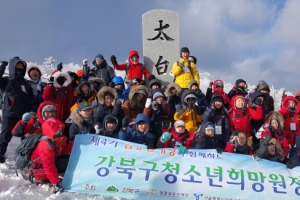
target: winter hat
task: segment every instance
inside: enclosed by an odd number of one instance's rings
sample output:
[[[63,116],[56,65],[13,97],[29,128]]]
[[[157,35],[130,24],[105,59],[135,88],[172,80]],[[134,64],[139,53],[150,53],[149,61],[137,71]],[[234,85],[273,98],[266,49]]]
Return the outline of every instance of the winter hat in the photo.
[[[191,80],[189,83],[189,88],[190,90],[193,84],[194,86],[194,84],[198,86],[199,88],[199,85],[197,81],[195,80]]]
[[[95,58],[95,59],[98,58],[99,58],[104,60],[104,58],[102,54],[97,54]]]
[[[80,111],[82,111],[93,108],[86,102],[81,102],[78,106],[77,110]]]
[[[153,100],[154,100],[158,97],[164,97],[164,94],[161,92],[155,92],[153,95]]]
[[[190,55],[188,60],[191,62],[194,62],[195,65],[197,63],[197,61],[196,57],[192,56],[191,57]]]
[[[61,71],[63,67],[62,62],[57,65],[57,70]]]
[[[174,124],[174,127],[183,126],[185,127],[185,122],[181,120],[177,120]]]
[[[155,78],[151,80],[150,83],[150,87],[151,89],[153,85],[158,85],[160,89],[161,85],[161,82],[157,79]]]
[[[119,76],[115,76],[112,80],[112,81],[114,84],[115,85],[123,85],[124,83],[124,82],[123,78]]]
[[[181,47],[181,54],[182,52],[186,52],[190,53],[189,49],[187,47],[183,47],[182,49]]]
[[[205,130],[211,129],[215,129],[214,128],[212,124],[208,124],[205,128]]]
[[[108,118],[106,121],[106,125],[108,123],[112,123],[117,124],[117,122],[115,118]]]
[[[144,90],[138,90],[134,93],[137,94],[142,94],[146,96],[146,94]]]
[[[242,82],[244,82],[246,85],[246,81],[242,79],[237,79],[235,83],[236,86],[240,84]]]
[[[260,81],[257,86],[257,91],[266,90],[269,92],[270,92],[270,89],[268,84],[264,81]]]
[[[215,83],[215,87],[222,87],[223,89],[224,85],[222,81],[216,81]]]
[[[56,112],[57,110],[55,106],[53,105],[45,105],[42,109],[42,114],[45,112]]]
[[[113,99],[116,97],[110,92],[105,92],[104,95],[104,97],[107,96],[111,97]]]
[[[41,72],[38,67],[34,66],[33,66],[29,68],[27,73],[31,80],[32,79],[33,79],[30,74],[30,73],[32,70],[36,70],[39,74],[39,78],[41,78]]]
[[[186,103],[188,98],[192,98],[196,99],[196,98],[195,94],[191,93],[192,94],[188,94],[184,99],[184,103],[185,101]]]

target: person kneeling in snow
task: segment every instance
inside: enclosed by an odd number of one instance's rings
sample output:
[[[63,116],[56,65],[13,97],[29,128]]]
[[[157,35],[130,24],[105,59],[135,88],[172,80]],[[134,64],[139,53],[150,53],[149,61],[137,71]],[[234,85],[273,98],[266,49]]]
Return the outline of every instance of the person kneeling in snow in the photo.
[[[52,184],[53,188],[53,193],[62,192],[64,191],[61,185],[61,180],[59,177],[59,173],[64,173],[66,169],[68,162],[67,156],[70,154],[72,146],[67,144],[67,138],[63,134],[65,126],[62,122],[54,118],[50,118],[42,124],[42,130],[44,134],[33,151],[30,159],[31,165],[31,169],[27,171],[33,176],[35,182],[39,182],[48,181]]]

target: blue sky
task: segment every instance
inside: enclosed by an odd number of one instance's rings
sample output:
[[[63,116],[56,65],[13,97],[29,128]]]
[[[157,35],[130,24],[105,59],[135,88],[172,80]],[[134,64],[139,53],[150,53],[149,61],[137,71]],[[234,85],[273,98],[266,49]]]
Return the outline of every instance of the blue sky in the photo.
[[[222,1],[210,0],[181,1],[165,0],[140,1],[136,0],[117,0],[111,1],[97,0],[81,1],[38,0],[24,1],[0,1],[0,31],[1,41],[0,50],[1,54],[0,60],[8,60],[17,55],[26,61],[42,63],[45,57],[53,56],[59,62],[81,64],[84,58],[92,60],[96,54],[101,53],[108,60],[112,54],[116,55],[119,62],[125,61],[130,50],[137,49],[142,56],[142,14],[153,9],[167,9],[180,13],[180,46],[188,46],[192,55],[196,56],[198,60],[197,66],[200,72],[210,72],[216,79],[220,78],[227,82],[234,83],[236,79],[242,78],[254,85],[260,80],[264,80],[276,88],[285,88],[295,94],[300,88],[298,82],[300,74],[299,70],[300,60],[300,1],[294,0],[285,1],[279,0],[260,1],[256,0],[226,0]]]

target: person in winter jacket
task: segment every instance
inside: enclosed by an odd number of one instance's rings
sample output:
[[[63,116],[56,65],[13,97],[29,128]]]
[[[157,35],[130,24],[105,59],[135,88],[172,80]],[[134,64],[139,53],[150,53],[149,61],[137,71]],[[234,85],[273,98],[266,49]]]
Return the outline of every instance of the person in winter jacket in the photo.
[[[277,111],[282,114],[284,118],[284,125],[283,129],[284,129],[283,133],[286,138],[287,138],[289,143],[292,146],[290,147],[294,147],[295,143],[295,137],[300,134],[300,123],[299,119],[300,113],[300,105],[296,98],[293,96],[286,96],[283,101],[283,107],[281,110]]]
[[[202,108],[195,105],[196,101],[196,96],[194,92],[192,90],[186,89],[183,93],[181,99],[182,105],[174,115],[174,120],[181,120],[185,122],[186,126],[186,128],[190,134],[192,134],[196,132],[201,124],[202,120],[202,115],[204,111]]]
[[[202,116],[202,118],[203,122],[208,121],[212,122],[214,124],[215,128],[215,137],[222,148],[224,149],[226,145],[229,140],[231,134],[230,129],[230,125],[229,118],[224,106],[224,101],[221,95],[217,94],[213,94],[211,101],[210,107],[206,109]]]
[[[188,48],[187,47],[183,47],[181,50],[180,54],[181,58],[176,62],[174,63],[172,68],[172,72],[175,77],[175,83],[179,85],[182,89],[186,89],[189,88],[189,83],[191,80],[195,80],[200,86],[200,80],[198,71],[197,67],[194,62],[191,62],[188,60],[189,56],[190,53]]]
[[[262,116],[262,110],[261,106],[257,106],[255,111],[251,108],[247,107],[246,100],[242,95],[236,95],[232,98],[231,103],[232,110],[229,112],[230,126],[231,133],[235,130],[243,130],[247,135],[248,142],[247,140],[247,142],[250,147],[252,147],[252,134],[250,128],[250,118],[257,120],[260,120]]]
[[[67,72],[70,76],[72,81],[71,84],[71,85],[73,89],[77,88],[79,80],[79,78],[77,74],[75,72],[67,71]]]
[[[274,111],[274,100],[272,96],[270,96],[270,88],[268,84],[265,81],[261,80],[263,81],[259,81],[257,86],[254,91],[255,92],[261,92],[263,95],[264,99],[263,104],[265,108],[267,113],[271,111]],[[249,105],[251,106],[253,101],[252,95],[250,95],[249,101]]]
[[[98,92],[102,89],[101,88],[105,86],[105,82],[100,78],[99,78],[95,77],[97,78],[92,78],[87,81],[92,85],[94,89]]]
[[[172,116],[171,121],[172,119],[172,125],[174,122],[174,117],[173,117],[176,112],[176,107],[180,107],[181,103],[181,97],[182,89],[175,83],[170,83],[167,87],[164,93],[167,98],[167,102],[169,103],[170,107],[170,115]]]
[[[117,117],[116,116],[112,114],[107,114],[109,115],[106,115],[103,121],[103,126],[99,133],[101,135],[113,138],[118,138],[119,128],[118,130],[119,125],[119,121]]]
[[[12,136],[11,132],[16,123],[21,119],[23,114],[32,110],[34,99],[33,91],[29,84],[25,79],[26,70],[27,66],[26,62],[22,60],[18,57],[15,57],[10,60],[9,65],[9,79],[3,78],[4,72],[9,62],[3,61],[0,64],[0,86],[3,100],[2,105],[2,128],[0,136],[0,163],[5,163],[5,158],[4,156],[6,152],[8,144],[11,140]]]
[[[264,130],[261,135],[261,139],[265,138],[265,134],[268,134],[271,138],[275,138],[280,144],[282,149],[285,156],[288,156],[290,150],[289,145],[289,143],[287,139],[284,135],[283,133],[284,131],[283,126],[284,128],[284,119],[282,115],[278,112],[275,111],[271,112],[267,115],[267,119],[264,125],[263,124]]]
[[[174,129],[170,128],[168,132],[164,132],[160,138],[159,139],[157,145],[158,148],[173,148],[178,149],[179,153],[185,153],[187,149],[191,149],[192,148],[192,144],[193,136],[196,134],[189,134],[187,130],[185,128],[185,123],[181,120],[177,120],[174,124]]]
[[[252,155],[252,148],[248,146],[247,141],[247,136],[245,132],[241,130],[235,130],[231,136],[230,138],[231,138],[227,144],[224,150],[224,152],[235,153],[237,154]]]
[[[172,116],[170,114],[170,109],[169,105],[166,100],[164,93],[160,88],[157,88],[152,91],[153,93],[153,99],[151,107],[151,115],[150,122],[152,130],[151,130],[154,135],[155,133],[156,138],[158,139],[162,134],[164,130],[167,130],[170,126]]]
[[[216,149],[218,153],[222,153],[222,151],[223,151],[215,137],[215,130],[213,125],[211,122],[207,121],[208,122],[204,122],[201,127],[199,133],[198,131],[194,137],[192,144],[192,149]]]
[[[59,192],[63,192],[63,189],[61,185],[61,180],[59,177],[59,173],[64,173],[66,169],[68,161],[68,156],[72,149],[72,145],[67,143],[67,138],[63,134],[65,125],[58,120],[53,118],[48,118],[42,125],[42,130],[44,135],[38,143],[36,147],[33,151],[30,158],[32,165],[33,170],[29,173],[32,173],[37,183],[48,179],[53,186],[53,193]]]
[[[295,141],[296,141],[296,145],[295,147],[291,149],[289,156],[290,159],[289,160],[286,164],[288,168],[292,169],[293,168],[297,166],[300,166],[300,136],[296,136]]]
[[[113,68],[109,66],[103,56],[104,55],[98,54],[94,57],[96,58],[93,61],[93,65],[96,67],[91,70],[95,73],[96,77],[101,78],[103,80],[104,80],[106,86],[108,86],[111,81],[112,80],[114,76],[114,72]]]
[[[155,146],[154,141],[155,137],[150,131],[150,123],[149,119],[146,114],[141,113],[139,114],[138,114],[134,122],[134,124],[133,128],[128,128],[130,124],[124,124],[122,121],[122,127],[120,131],[119,132],[118,137],[119,139],[128,141],[140,144],[143,144],[147,146],[147,149],[154,149]],[[127,122],[129,122],[128,119]]]
[[[92,108],[95,109],[97,113],[97,122],[103,124],[103,121],[106,115],[110,114],[114,114],[118,119],[120,121],[123,119],[124,115],[124,113],[121,106],[122,106],[122,103],[119,99],[118,101],[118,96],[116,92],[113,88],[106,86],[105,86],[98,92],[97,96],[98,100],[99,103]]]
[[[196,102],[198,106],[203,107],[203,109],[206,109],[209,105],[209,100],[208,102],[205,96],[202,92],[200,88],[199,89],[199,85],[196,80],[191,80],[189,83],[189,89],[191,89],[196,95]]]
[[[149,117],[151,116],[151,107],[150,109],[151,103],[151,98],[148,98],[149,93],[147,88],[145,86],[141,85],[133,85],[131,88],[129,95],[129,100],[125,101],[122,107],[123,111],[124,111],[124,115],[129,117],[130,122],[136,121],[135,120],[136,116],[140,113],[144,113],[145,114]]]
[[[97,92],[89,82],[84,80],[81,80],[81,81],[76,89],[77,96],[77,100],[75,104],[71,107],[70,111],[72,112],[73,110],[77,108],[78,105],[82,102],[86,102],[91,106],[93,106],[97,104],[98,103],[97,98]]]
[[[224,91],[224,84],[222,80],[218,79],[213,82],[210,82],[209,87],[207,89],[206,93],[206,97],[209,102],[211,102],[211,101],[213,94],[217,94],[221,95],[224,101],[224,106],[229,113],[230,109],[231,109],[230,100],[227,95]]]
[[[34,103],[33,107],[31,111],[33,112],[37,112],[37,110],[41,102],[43,102],[43,98],[42,95],[44,88],[46,85],[46,83],[42,82],[41,77],[41,72],[38,67],[34,66],[33,66],[29,68],[27,73],[29,77],[28,83],[29,83],[32,89],[34,96]]]
[[[149,79],[150,81],[149,85],[150,91],[150,96],[154,95],[153,94],[153,91],[159,88],[160,90],[161,88],[161,83],[159,79],[158,81],[157,77],[156,79],[154,75],[150,75]]]
[[[236,79],[235,85],[229,92],[227,96],[231,99],[236,95],[241,95],[245,97],[247,104],[248,104],[249,99],[249,95],[247,89],[247,85],[246,81],[242,79],[238,79],[237,81]]]
[[[126,94],[124,81],[122,77],[118,76],[115,76],[112,81],[113,86],[118,95],[118,99],[122,102],[122,105],[127,99],[128,101],[128,95]]]
[[[43,99],[46,101],[50,101],[54,103],[57,109],[57,119],[64,122],[70,115],[70,109],[72,105],[73,101],[73,96],[74,92],[72,86],[70,85],[72,81],[70,75],[67,73],[58,71],[52,75],[53,78],[53,82],[49,82],[46,86],[43,93]]]
[[[87,102],[81,102],[76,109],[72,111],[71,115],[72,121],[72,123],[69,130],[69,140],[70,142],[74,141],[75,137],[77,134],[81,134],[96,133],[96,131],[94,127],[96,125],[97,121],[97,112],[94,110],[92,108]]]
[[[146,68],[143,64],[139,62],[139,57],[140,59],[138,52],[135,50],[131,50],[129,53],[128,61],[129,63],[120,64],[120,66],[117,62],[117,60],[115,56],[113,54],[111,57],[111,62],[115,69],[125,71],[125,76],[124,80],[127,85],[131,83],[129,82],[135,77],[141,80],[147,79],[150,75],[149,71]],[[144,75],[144,79],[143,77]]]
[[[268,137],[270,136],[266,134],[264,138],[261,140],[260,147],[257,151],[255,151],[253,155],[255,159],[256,158],[260,158],[276,162],[285,163],[287,162],[286,156],[285,158],[282,148],[278,141],[274,138]]]
[[[20,119],[14,127],[12,131],[13,136],[22,138],[27,134],[42,134],[42,131],[41,126],[44,122],[46,120],[50,118],[55,118],[56,116],[56,112],[57,110],[55,104],[49,101],[45,101],[40,104],[40,105],[37,112],[37,117],[33,116],[34,115],[30,112],[24,113],[21,120]]]

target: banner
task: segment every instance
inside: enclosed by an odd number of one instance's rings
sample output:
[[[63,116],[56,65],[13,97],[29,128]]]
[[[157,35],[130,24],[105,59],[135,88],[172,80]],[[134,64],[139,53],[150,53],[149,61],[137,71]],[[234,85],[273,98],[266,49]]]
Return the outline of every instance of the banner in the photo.
[[[300,166],[293,169],[288,169],[282,164],[261,159],[254,160],[251,156],[227,153],[218,154],[215,150],[190,150],[184,154],[180,154],[174,149],[163,149],[147,150],[146,146],[120,140],[92,134],[76,135],[76,137],[68,167],[62,183],[65,190],[76,192],[118,197],[133,199],[171,199],[218,200],[275,199],[300,199]]]

